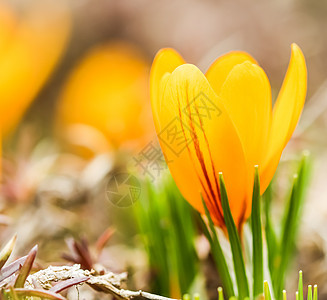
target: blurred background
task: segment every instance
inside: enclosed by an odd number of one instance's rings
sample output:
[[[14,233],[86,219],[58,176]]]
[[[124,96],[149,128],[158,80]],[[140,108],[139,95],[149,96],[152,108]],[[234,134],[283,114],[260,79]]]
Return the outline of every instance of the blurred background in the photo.
[[[182,54],[186,61],[197,65],[204,72],[219,55],[232,50],[243,50],[249,52],[268,74],[275,98],[281,85],[289,60],[291,43],[296,42],[302,49],[306,58],[309,76],[307,100],[300,123],[291,141],[284,152],[277,175],[279,179],[275,186],[276,202],[274,206],[276,217],[282,213],[295,164],[303,150],[310,150],[314,164],[313,172],[297,247],[297,255],[291,273],[303,269],[305,283],[320,284],[320,299],[327,299],[327,287],[323,285],[327,278],[327,193],[325,179],[327,164],[327,59],[327,2],[317,0],[258,1],[250,0],[223,1],[173,0],[160,1],[140,0],[80,0],[76,1],[52,0],[13,0],[0,2],[0,111],[2,131],[2,171],[0,212],[0,241],[6,241],[15,231],[19,234],[16,255],[20,255],[34,244],[40,244],[39,264],[84,261],[74,253],[70,253],[73,243],[87,243],[93,258],[93,264],[99,264],[114,272],[129,271],[129,288],[148,290],[177,298],[183,292],[209,290],[209,298],[214,298],[219,280],[212,265],[207,243],[199,233],[191,208],[184,201],[181,207],[175,207],[174,197],[180,197],[174,187],[175,196],[163,196],[166,186],[173,186],[158,147],[152,119],[149,97],[149,73],[152,60],[159,48],[172,47]],[[124,200],[113,198],[112,177],[123,182],[128,178],[135,189],[135,196]],[[150,154],[156,156],[156,165],[160,162],[160,168],[145,169],[141,159]],[[188,253],[183,257],[168,257],[167,252],[182,248]],[[295,289],[296,275],[287,282],[289,289]],[[189,267],[186,277],[178,274]],[[156,188],[150,187],[147,181],[152,181]],[[98,299],[95,294],[86,299]],[[181,237],[190,237],[181,243]],[[157,235],[152,233],[163,234],[162,240]],[[166,237],[173,232],[174,238]],[[150,200],[168,198],[164,201]],[[177,214],[172,222],[171,215]]]

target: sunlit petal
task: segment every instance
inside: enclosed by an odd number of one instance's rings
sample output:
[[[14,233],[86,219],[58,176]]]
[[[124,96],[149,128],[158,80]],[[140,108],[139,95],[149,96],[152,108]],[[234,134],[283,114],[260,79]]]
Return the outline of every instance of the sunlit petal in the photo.
[[[254,166],[257,165],[261,166],[266,151],[267,143],[271,120],[271,88],[267,77],[263,70],[257,65],[248,61],[234,67],[230,73],[221,89],[220,96],[230,116],[236,127],[244,148],[248,169],[248,177],[250,181],[248,184],[250,194],[253,185],[254,171]]]
[[[305,59],[301,50],[296,44],[292,44],[292,52],[290,61],[286,75],[281,89],[275,104],[273,111],[271,130],[269,138],[269,143],[268,150],[265,162],[263,166],[263,174],[261,175],[262,191],[266,189],[274,174],[281,156],[283,150],[291,137],[294,130],[297,124],[304,105],[307,86],[307,72]]]
[[[214,218],[218,224],[223,224],[217,184],[217,172],[223,172],[229,195],[231,209],[237,224],[243,223],[248,203],[246,197],[246,169],[243,149],[236,130],[224,106],[201,71],[193,65],[186,64],[177,68],[165,81],[159,93],[163,93],[158,114],[160,121],[158,136],[163,150],[167,157],[173,161],[168,165],[177,184],[187,200],[196,208],[202,212],[199,190],[214,213]],[[178,133],[173,142],[171,133]]]
[[[170,48],[166,48],[159,51],[156,56],[153,62],[151,70],[150,79],[150,93],[153,113],[155,126],[157,127],[157,123],[159,120],[157,114],[160,97],[161,96],[159,92],[162,80],[165,74],[169,74],[173,72],[177,67],[185,63],[182,57],[174,50]]]
[[[205,74],[209,82],[216,93],[219,94],[222,86],[231,70],[237,65],[242,63],[246,61],[249,61],[256,64],[256,62],[248,53],[240,51],[232,51],[222,56],[215,60]]]

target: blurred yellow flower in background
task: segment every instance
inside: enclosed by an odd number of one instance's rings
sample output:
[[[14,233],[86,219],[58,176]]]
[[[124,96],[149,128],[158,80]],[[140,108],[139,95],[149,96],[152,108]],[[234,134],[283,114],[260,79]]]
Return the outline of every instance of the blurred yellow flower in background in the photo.
[[[154,131],[148,92],[148,80],[150,66],[137,48],[130,44],[122,42],[112,42],[108,44],[97,46],[90,50],[72,72],[62,92],[58,109],[58,126],[60,133],[70,144],[74,145],[88,155],[108,151],[108,149],[129,145],[137,146],[147,141],[150,134],[154,134]]]
[[[174,180],[184,196],[196,209],[203,213],[203,209],[200,195],[201,193],[217,225],[224,227],[224,223],[218,181],[218,173],[223,172],[231,209],[235,222],[239,229],[251,213],[252,191],[255,164],[259,166],[262,193],[266,190],[274,174],[284,148],[291,137],[299,118],[305,101],[307,78],[305,59],[299,47],[292,43],[292,55],[282,87],[272,111],[271,87],[266,74],[249,54],[242,52],[231,52],[217,59],[211,66],[205,75],[194,65],[186,64],[179,54],[171,49],[164,49],[159,52],[154,60],[151,72],[151,101],[156,130]]]
[[[65,48],[70,34],[71,24],[70,16],[66,7],[65,7],[58,2],[54,3],[46,2],[40,2],[26,7],[21,16],[14,13],[12,9],[1,1],[0,8],[0,107],[0,115],[2,131],[2,135],[7,135],[18,123],[31,102],[35,97],[42,87],[58,62]]]

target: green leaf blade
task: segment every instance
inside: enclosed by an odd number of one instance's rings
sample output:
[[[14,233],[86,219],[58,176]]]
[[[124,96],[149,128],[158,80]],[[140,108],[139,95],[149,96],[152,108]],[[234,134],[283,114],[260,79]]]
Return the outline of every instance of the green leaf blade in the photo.
[[[230,242],[233,258],[234,267],[238,289],[238,298],[243,299],[249,296],[249,291],[248,280],[246,274],[244,261],[243,257],[241,244],[237,229],[231,212],[228,200],[227,193],[222,173],[219,173],[219,181],[221,197],[221,201],[222,205],[225,222]]]
[[[299,296],[299,300],[303,300],[304,297],[303,292],[303,275],[301,269],[299,272],[299,279],[298,288]]]
[[[301,218],[303,204],[306,190],[307,190],[310,172],[310,165],[309,154],[305,152],[300,163],[297,173],[294,177],[293,185],[291,191],[290,199],[285,213],[283,227],[282,227],[280,247],[280,263],[273,277],[273,281],[274,289],[278,299],[281,299],[281,291],[284,285],[285,277],[288,265],[291,259],[294,248],[297,233],[299,226],[299,221]],[[301,300],[301,294],[299,290],[298,296]]]
[[[204,200],[202,197],[202,202],[204,207],[205,213],[208,220],[211,236],[208,231],[205,233],[210,235],[210,239],[207,237],[210,243],[212,251],[212,254],[214,258],[217,268],[222,280],[224,287],[225,290],[227,294],[228,298],[235,296],[234,287],[233,289],[233,284],[228,268],[223,251],[219,242],[215,227],[209,211]]]
[[[266,281],[264,281],[264,299],[267,300],[271,300],[272,296],[271,298],[271,295],[268,282]]]
[[[312,300],[312,287],[310,284],[308,287],[307,296],[307,300]]]
[[[317,285],[314,285],[314,287],[313,300],[318,300],[318,289]]]
[[[279,253],[279,247],[275,230],[275,228],[271,219],[270,214],[270,210],[272,199],[272,182],[268,187],[263,196],[264,201],[265,223],[265,232],[267,248],[268,256],[268,265],[270,273],[272,278],[274,278],[278,266],[277,264],[277,260]]]
[[[258,166],[255,166],[255,174],[253,191],[252,204],[251,222],[253,238],[252,240],[253,244],[253,297],[254,299],[259,295],[263,293],[263,247],[262,232],[261,213],[261,209],[260,184]]]

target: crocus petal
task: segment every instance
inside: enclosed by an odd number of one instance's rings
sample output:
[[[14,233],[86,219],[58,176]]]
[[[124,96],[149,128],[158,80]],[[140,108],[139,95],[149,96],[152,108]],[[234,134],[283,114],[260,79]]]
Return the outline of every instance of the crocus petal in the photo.
[[[153,62],[150,75],[150,92],[152,108],[153,115],[156,128],[159,121],[157,114],[159,108],[158,108],[160,100],[160,96],[159,89],[161,85],[161,81],[165,74],[169,74],[173,72],[177,67],[185,63],[182,57],[173,49],[169,48],[165,48],[160,50],[156,55]]]
[[[266,147],[271,118],[271,90],[268,78],[263,70],[257,65],[248,61],[234,67],[230,73],[221,89],[220,98],[222,99],[227,110],[236,127],[243,145],[247,161],[251,169],[254,170],[254,165],[261,165],[262,160]]]
[[[296,44],[292,44],[291,48],[292,50],[291,57],[287,72],[281,89],[275,104],[274,106],[272,119],[271,130],[269,138],[269,143],[268,150],[261,177],[261,186],[262,192],[267,188],[275,172],[283,150],[291,137],[294,130],[297,124],[304,105],[307,85],[307,72],[305,59],[301,50]]]
[[[215,60],[205,74],[209,82],[218,96],[222,86],[231,70],[237,65],[242,63],[246,61],[249,61],[257,65],[257,63],[248,53],[240,51],[232,51],[222,56]]]
[[[250,199],[252,191],[255,165],[261,165],[263,159],[266,152],[267,142],[271,119],[271,88],[267,77],[265,73],[259,66],[248,61],[234,67],[230,73],[221,89],[220,97],[223,101],[226,108],[237,129],[239,135],[244,149],[248,171],[248,179],[247,190],[248,196]],[[251,214],[251,206],[247,205],[246,218]]]
[[[70,17],[66,8],[58,5],[51,10],[38,7],[31,9],[13,32],[9,39],[7,39],[8,43],[0,58],[0,96],[1,100],[0,107],[0,115],[4,136],[15,126],[50,74],[59,59],[65,48],[71,28]]]
[[[164,77],[160,91],[162,97],[158,113],[160,124],[158,135],[163,151],[166,156],[171,173],[184,196],[196,209],[203,212],[199,191],[202,194],[218,225],[223,226],[222,214],[217,181],[218,172],[223,172],[226,183],[232,213],[237,224],[243,223],[248,203],[246,199],[246,165],[242,146],[237,132],[223,104],[211,87],[209,83],[201,71],[193,65],[185,64],[180,66],[170,75]],[[178,133],[174,141],[172,133]]]

